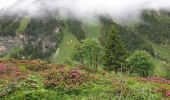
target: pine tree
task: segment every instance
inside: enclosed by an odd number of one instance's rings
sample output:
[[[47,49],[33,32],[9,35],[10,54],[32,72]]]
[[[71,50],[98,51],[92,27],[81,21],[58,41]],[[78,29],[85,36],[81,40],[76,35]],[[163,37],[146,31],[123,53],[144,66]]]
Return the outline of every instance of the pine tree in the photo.
[[[120,68],[122,68],[123,65],[125,61],[126,55],[126,50],[123,44],[118,35],[118,31],[116,27],[116,25],[112,25],[112,32],[108,34],[105,46],[104,57],[104,65],[105,65],[107,69],[112,70],[113,70],[117,73]]]

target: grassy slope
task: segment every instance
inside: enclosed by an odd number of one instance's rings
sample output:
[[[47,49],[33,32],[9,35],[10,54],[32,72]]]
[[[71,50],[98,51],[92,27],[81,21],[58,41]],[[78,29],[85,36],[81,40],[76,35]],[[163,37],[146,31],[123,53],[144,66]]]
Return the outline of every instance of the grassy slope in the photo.
[[[156,54],[160,57],[160,58],[165,59],[169,61],[170,61],[170,46],[168,45],[164,45],[152,44]]]
[[[74,44],[74,42],[78,42],[78,41],[75,36],[71,33],[69,31],[67,27],[64,31],[65,35],[63,40],[61,44],[60,45],[60,51],[58,55],[55,54],[53,60],[53,62],[62,63],[63,63],[67,60],[70,60],[70,54],[72,53],[73,49],[73,45],[69,45],[66,43],[72,40]],[[157,54],[162,58],[170,59],[170,47],[167,45],[160,45],[151,43],[150,41],[146,39],[146,41],[148,41],[153,47],[156,53]],[[98,25],[94,25],[84,24],[85,30],[87,34],[87,37],[90,38],[99,39],[97,38],[101,35],[100,34],[101,29],[99,23]],[[160,70],[163,70],[162,66],[167,66],[168,64],[164,61],[156,59],[154,60],[156,67],[157,65],[156,72],[162,71]],[[160,74],[162,74],[161,72]]]
[[[154,62],[156,66],[155,75],[162,76],[162,77],[166,75],[166,69],[169,65],[170,67],[169,63],[170,65],[170,47],[168,45],[164,45],[154,44],[152,42],[152,45],[155,51],[156,57]]]
[[[157,44],[152,42],[148,39],[143,37],[145,41],[147,41],[153,48],[155,52],[155,56],[156,55],[154,59],[155,68],[154,73],[155,76],[165,77],[166,75],[166,69],[169,65],[170,66],[169,64],[170,62],[167,62],[167,60],[170,61],[170,46],[166,44],[167,45]]]
[[[17,30],[18,33],[20,33],[24,32],[25,28],[26,28],[28,23],[29,23],[30,19],[29,17],[26,17],[21,20],[19,28]]]
[[[75,36],[71,33],[69,32],[68,27],[67,25],[66,28],[62,31],[64,31],[64,36],[63,40],[59,46],[59,50],[58,54],[56,50],[56,53],[53,55],[52,62],[57,63],[65,63],[65,61],[70,60],[70,55],[73,51],[74,43],[78,42],[78,41]]]
[[[87,37],[89,38],[93,38],[98,39],[98,38],[100,35],[100,31],[101,29],[99,24],[97,25],[91,25],[85,24],[84,26],[86,27]]]
[[[68,28],[68,27],[67,25],[64,31],[64,35],[65,34],[62,42],[59,47],[59,52],[57,55],[57,50],[53,57],[52,62],[59,63],[65,63],[66,61],[70,61],[70,57],[74,49],[74,43],[78,42],[78,41],[75,36],[71,33],[70,32]],[[98,25],[92,25],[84,24],[86,33],[87,33],[87,37],[90,38],[98,39],[98,38],[100,34],[100,26]]]

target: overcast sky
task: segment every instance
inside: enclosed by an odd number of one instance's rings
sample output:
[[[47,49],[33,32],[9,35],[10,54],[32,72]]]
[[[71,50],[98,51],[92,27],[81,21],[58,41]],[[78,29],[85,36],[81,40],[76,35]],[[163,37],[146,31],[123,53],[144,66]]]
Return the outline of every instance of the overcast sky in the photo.
[[[0,0],[0,8],[7,7],[15,3],[17,0]]]
[[[31,16],[41,16],[47,12],[56,13],[56,10],[59,11],[60,15],[62,16],[66,16],[69,14],[68,13],[78,18],[94,18],[97,16],[103,15],[104,16],[109,16],[113,18],[122,18],[124,19],[132,16],[139,15],[143,9],[153,9],[157,10],[161,9],[165,9],[169,10],[170,8],[170,0],[18,0],[18,2],[16,5],[17,0],[0,0],[0,9],[5,8],[12,7],[10,14],[16,14],[21,15],[26,13]]]

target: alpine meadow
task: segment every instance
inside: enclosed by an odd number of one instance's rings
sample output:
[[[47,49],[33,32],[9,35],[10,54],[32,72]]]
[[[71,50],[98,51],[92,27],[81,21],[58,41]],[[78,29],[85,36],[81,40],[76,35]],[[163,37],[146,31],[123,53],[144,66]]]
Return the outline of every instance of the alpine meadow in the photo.
[[[170,100],[170,0],[0,0],[0,100]]]

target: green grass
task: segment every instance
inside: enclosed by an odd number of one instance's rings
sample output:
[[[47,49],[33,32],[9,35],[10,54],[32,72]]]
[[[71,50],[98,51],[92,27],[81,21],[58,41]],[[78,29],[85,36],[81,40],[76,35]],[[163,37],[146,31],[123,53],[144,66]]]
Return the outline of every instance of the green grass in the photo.
[[[155,51],[156,55],[158,58],[159,59],[166,61],[168,61],[169,63],[170,59],[170,46],[168,45],[154,44],[152,42],[152,45]]]
[[[21,52],[21,48],[19,47],[14,47],[10,49],[7,53],[2,59],[10,59],[12,54],[17,54],[20,50]]]
[[[87,37],[89,38],[93,38],[98,39],[100,35],[101,27],[98,23],[98,25],[93,25],[85,24],[87,25],[83,25],[87,28],[85,29],[87,33]]]
[[[158,59],[154,59],[155,68],[154,73],[155,76],[165,77],[166,75],[166,67],[169,66],[167,62],[165,61],[163,61]]]
[[[169,65],[170,61],[169,63],[170,59],[170,46],[168,45],[156,44],[149,41],[149,42],[152,46],[155,52],[154,62],[155,66],[155,68],[154,75],[164,77],[166,76],[166,69]]]
[[[57,49],[56,51],[57,52],[53,55],[52,62],[57,63],[64,63],[71,60],[70,55],[71,57],[71,55],[74,50],[74,44],[79,41],[77,39],[74,35],[75,34],[70,33],[68,26],[66,26],[64,30],[64,36],[63,40],[59,46],[59,53]],[[91,38],[98,39],[98,38],[100,34],[100,26],[98,25],[92,26],[94,25],[84,25],[86,26],[85,30],[87,33],[87,38]]]
[[[28,23],[29,23],[30,19],[29,17],[26,17],[21,20],[19,28],[17,30],[18,33],[20,33],[24,32],[25,28],[26,28]]]
[[[77,39],[72,33],[69,32],[68,27],[67,25],[64,31],[64,37],[60,45],[59,44],[59,49],[55,51],[57,52],[53,55],[52,62],[57,63],[65,63],[65,62],[70,60],[70,57],[74,49],[74,44],[79,41]]]
[[[135,76],[135,77],[132,76],[126,73],[121,73],[115,74],[113,71],[109,72],[102,69],[92,73],[85,69],[76,66],[72,66],[72,68],[69,66],[65,65],[65,67],[61,65],[49,64],[34,60],[34,64],[39,70],[34,70],[34,71],[29,68],[33,63],[30,60],[25,62],[18,60],[7,60],[5,61],[0,61],[4,64],[11,65],[16,65],[13,67],[19,67],[20,69],[20,65],[24,65],[21,67],[25,67],[26,71],[27,72],[23,72],[20,74],[25,76],[28,72],[27,76],[21,80],[11,80],[7,77],[3,78],[5,79],[0,79],[0,94],[2,90],[6,92],[5,96],[0,96],[0,100],[26,100],[24,99],[33,100],[39,100],[37,99],[44,100],[99,100],[169,100],[169,98],[164,96],[165,93],[159,92],[153,92],[163,87],[169,91],[170,89],[170,85],[167,83],[162,83],[150,80],[143,78]],[[54,82],[55,84],[54,85],[50,85],[50,87],[46,87],[50,82]],[[47,69],[46,70],[42,69],[40,65],[44,65]],[[76,77],[68,77],[68,75],[76,75]],[[64,72],[60,70],[62,68],[66,69],[64,71]],[[75,84],[75,79],[78,84]],[[75,73],[69,73],[71,72],[77,72]],[[9,74],[8,72],[4,74]],[[60,73],[61,74],[56,74],[56,73]],[[58,80],[60,81],[55,81]]]

